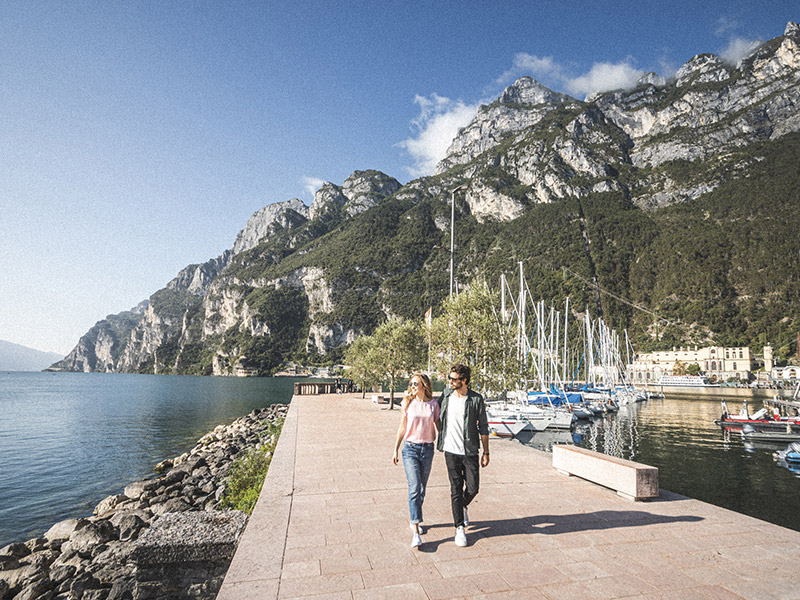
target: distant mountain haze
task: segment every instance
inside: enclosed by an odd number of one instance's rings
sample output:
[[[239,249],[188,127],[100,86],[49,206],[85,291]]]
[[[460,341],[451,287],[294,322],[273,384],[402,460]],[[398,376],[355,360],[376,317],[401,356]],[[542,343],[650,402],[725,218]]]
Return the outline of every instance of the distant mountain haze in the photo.
[[[22,345],[0,340],[0,371],[41,371],[49,367],[53,362],[63,359],[62,355],[55,353],[39,351]]]
[[[131,310],[100,321],[85,334],[67,357],[52,366],[56,370],[225,375],[270,373],[284,360],[337,361],[347,346],[391,316],[421,320],[429,306],[435,312],[447,295],[450,230],[451,200],[455,198],[455,278],[460,287],[480,278],[497,287],[501,272],[513,276],[522,260],[533,297],[561,307],[568,296],[575,317],[588,310],[619,330],[625,328],[639,351],[684,345],[775,346],[780,356],[795,352],[800,319],[800,236],[800,27],[790,21],[782,36],[766,41],[734,65],[711,53],[691,57],[669,81],[646,73],[635,87],[596,94],[582,101],[550,90],[529,77],[520,78],[461,129],[433,174],[404,184],[376,170],[355,171],[340,185],[324,182],[310,207],[293,198],[255,211],[229,250],[203,264],[186,266],[168,285]]]

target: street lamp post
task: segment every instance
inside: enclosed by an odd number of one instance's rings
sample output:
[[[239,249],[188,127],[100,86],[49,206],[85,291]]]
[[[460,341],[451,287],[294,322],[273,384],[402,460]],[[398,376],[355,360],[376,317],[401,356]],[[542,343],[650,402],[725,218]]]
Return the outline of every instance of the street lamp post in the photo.
[[[450,280],[449,297],[452,299],[454,291],[454,226],[455,204],[455,192],[466,187],[466,183],[451,190],[451,229],[450,252]]]

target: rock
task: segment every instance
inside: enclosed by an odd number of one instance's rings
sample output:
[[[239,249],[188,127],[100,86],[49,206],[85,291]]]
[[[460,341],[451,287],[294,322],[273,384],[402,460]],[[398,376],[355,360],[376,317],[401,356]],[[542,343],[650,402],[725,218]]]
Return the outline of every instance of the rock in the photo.
[[[84,556],[91,552],[94,547],[104,544],[116,538],[116,530],[114,526],[110,521],[104,520],[99,520],[87,523],[85,527],[76,530],[71,534],[67,543],[72,550]]]
[[[84,595],[87,591],[97,589],[101,586],[100,582],[89,573],[82,573],[73,579],[69,587],[69,598],[82,600],[88,597]]]
[[[158,481],[153,479],[149,480],[145,480],[132,483],[125,487],[123,494],[130,499],[137,499],[141,497],[144,492],[153,490],[155,488],[159,485]]]
[[[43,578],[36,581],[26,584],[21,592],[14,596],[14,600],[33,600],[47,598],[46,594],[51,591],[55,587],[52,581],[47,578]]]
[[[158,473],[162,473],[173,467],[174,461],[170,459],[162,461],[157,464],[154,469]]]
[[[133,600],[134,596],[135,583],[132,577],[125,579],[121,579],[114,582],[107,598],[107,600]]]
[[[84,527],[89,523],[86,519],[67,519],[52,526],[44,535],[50,541],[69,539],[73,532]]]
[[[301,200],[294,198],[287,201],[270,204],[254,213],[247,222],[243,230],[238,234],[233,247],[233,253],[238,254],[252,248],[265,241],[268,237],[281,231],[293,228],[306,222],[309,217],[309,209]]]
[[[383,199],[393,194],[403,186],[395,179],[378,171],[354,171],[344,182],[342,188],[342,194],[348,199],[343,208],[348,216],[352,217],[376,205]]]
[[[128,513],[121,517],[115,524],[118,528],[120,541],[128,541],[136,538],[141,530],[145,528],[147,524],[142,518],[134,514]]]
[[[8,556],[20,558],[27,556],[31,553],[29,548],[25,544],[21,543],[12,543],[0,549],[0,556]]]
[[[0,571],[3,571],[17,569],[20,565],[18,558],[10,555],[0,555]]]
[[[94,515],[102,515],[113,510],[121,503],[129,499],[125,494],[117,494],[108,496],[97,505],[94,510]]]
[[[160,516],[166,513],[184,512],[192,509],[191,504],[187,502],[184,498],[174,498],[153,507],[153,513]]]

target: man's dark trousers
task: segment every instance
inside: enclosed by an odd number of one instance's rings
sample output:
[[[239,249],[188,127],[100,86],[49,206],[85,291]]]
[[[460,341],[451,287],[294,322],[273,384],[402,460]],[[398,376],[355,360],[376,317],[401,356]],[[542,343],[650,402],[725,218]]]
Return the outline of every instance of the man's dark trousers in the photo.
[[[464,526],[464,509],[474,498],[477,494],[479,489],[479,455],[467,456],[445,452],[445,458],[451,490],[451,506],[455,527]]]

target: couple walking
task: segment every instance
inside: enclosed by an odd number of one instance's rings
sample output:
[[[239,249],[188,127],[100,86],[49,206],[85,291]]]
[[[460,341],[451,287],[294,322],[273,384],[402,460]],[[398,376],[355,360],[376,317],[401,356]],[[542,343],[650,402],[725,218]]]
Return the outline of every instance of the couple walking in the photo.
[[[451,505],[455,530],[455,543],[459,546],[467,546],[465,527],[469,524],[467,507],[477,494],[479,487],[479,466],[486,467],[489,463],[488,427],[483,396],[469,388],[471,370],[467,365],[455,364],[450,370],[447,387],[438,400],[434,400],[430,379],[426,374],[413,374],[403,399],[402,416],[398,431],[392,461],[397,466],[402,443],[402,459],[408,482],[408,499],[411,528],[413,532],[412,547],[419,547],[422,542],[422,508],[427,482],[432,466],[435,441],[438,450],[444,452],[451,491]],[[483,453],[478,457],[481,445]]]

